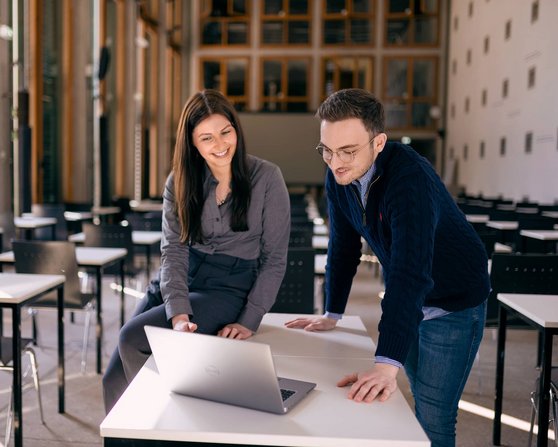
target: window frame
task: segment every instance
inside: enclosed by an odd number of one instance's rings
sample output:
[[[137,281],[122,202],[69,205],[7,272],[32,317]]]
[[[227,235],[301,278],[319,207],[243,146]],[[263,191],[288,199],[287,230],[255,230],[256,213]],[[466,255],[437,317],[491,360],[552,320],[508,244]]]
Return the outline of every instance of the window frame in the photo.
[[[353,64],[353,87],[356,87],[356,78],[358,75],[358,70],[354,70],[358,67],[358,62],[364,59],[370,63],[371,67],[370,73],[366,75],[370,77],[364,90],[373,91],[375,78],[376,59],[373,55],[365,54],[348,54],[336,53],[334,54],[321,56],[320,65],[320,87],[319,92],[320,100],[323,101],[327,96],[325,90],[326,76],[326,66],[328,61],[330,60],[351,59]],[[333,76],[338,79],[334,80],[334,92],[340,89],[338,76],[340,75],[338,69]]]
[[[251,66],[251,59],[247,56],[213,56],[208,55],[199,57],[198,61],[199,71],[199,89],[202,90],[206,88],[204,84],[204,62],[219,62],[221,79],[219,81],[219,86],[218,90],[222,92],[234,105],[240,102],[244,103],[246,108],[241,111],[248,111],[250,106],[250,87],[249,82]],[[244,85],[245,95],[229,95],[227,89],[227,64],[233,60],[246,60],[246,75],[244,81]]]
[[[251,44],[251,31],[252,9],[252,3],[250,0],[246,0],[246,15],[233,16],[234,11],[233,6],[235,0],[226,0],[228,5],[227,9],[231,11],[231,15],[226,17],[211,17],[211,8],[205,8],[210,3],[206,1],[201,2],[198,18],[199,22],[199,44],[200,48],[225,48],[229,47],[238,48],[248,48]],[[246,23],[246,43],[227,43],[228,29],[231,22],[239,22],[240,20]],[[203,37],[204,25],[209,22],[213,22],[221,24],[222,28],[221,39],[220,43],[205,43]]]
[[[353,4],[353,0],[344,0],[348,6],[345,10],[346,14],[340,13],[327,13],[327,0],[323,0],[320,18],[321,36],[321,47],[330,48],[341,47],[345,48],[374,47],[376,44],[375,36],[377,27],[376,20],[376,9],[375,1],[371,0],[367,0],[369,7],[369,12],[366,13],[354,12]],[[343,20],[345,24],[344,30],[345,32],[345,38],[344,42],[334,43],[325,43],[325,24],[326,20]],[[368,42],[356,43],[351,42],[350,38],[351,34],[351,27],[350,25],[352,20],[366,20],[372,25]]]
[[[383,25],[384,29],[383,42],[384,47],[389,48],[401,48],[402,46],[406,48],[434,48],[440,46],[441,16],[440,11],[441,7],[440,0],[436,0],[436,12],[425,12],[418,18],[433,17],[437,19],[436,22],[435,38],[434,42],[428,43],[418,43],[414,41],[415,30],[417,17],[413,12],[415,3],[418,2],[422,2],[422,0],[409,0],[410,8],[406,8],[412,12],[405,12],[389,13],[389,0],[384,0],[384,12]],[[388,42],[387,35],[389,27],[388,26],[389,19],[409,19],[409,42],[403,45]],[[457,30],[457,16],[454,16],[454,30]]]
[[[265,14],[264,5],[265,0],[261,0],[261,5],[259,19],[260,33],[258,41],[259,45],[263,48],[290,47],[311,47],[313,43],[312,33],[313,17],[312,13],[313,9],[313,0],[307,0],[308,4],[308,10],[306,14],[290,14],[289,9],[289,0],[281,0],[283,5],[283,11],[288,11],[283,14]],[[288,41],[288,31],[283,36],[283,42],[279,43],[266,43],[263,38],[264,26],[264,22],[281,22],[285,25],[287,30],[289,22],[302,22],[305,21],[308,23],[308,42],[304,43],[292,43]]]

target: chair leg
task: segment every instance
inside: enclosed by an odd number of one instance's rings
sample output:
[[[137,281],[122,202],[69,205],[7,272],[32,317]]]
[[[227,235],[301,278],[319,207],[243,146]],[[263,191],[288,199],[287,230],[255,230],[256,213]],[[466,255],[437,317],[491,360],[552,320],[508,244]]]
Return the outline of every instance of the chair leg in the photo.
[[[530,394],[530,398],[532,406],[531,413],[530,426],[528,442],[528,447],[531,447],[533,438],[534,428],[535,419],[537,414],[537,391],[532,391]],[[535,384],[535,390],[539,389],[538,388],[538,378]]]
[[[38,372],[38,365],[36,355],[33,349],[28,347],[24,350],[29,356],[31,365],[34,384],[37,392],[38,401],[41,423],[45,425],[41,394],[40,383]]]
[[[5,440],[4,445],[8,447],[10,441],[12,425],[13,411],[13,386],[10,387],[10,388],[8,408],[7,411],[6,425],[5,434]]]
[[[88,304],[87,307],[84,325],[84,330],[82,350],[81,363],[81,374],[85,374],[86,370],[86,366],[87,352],[89,337],[89,333],[91,322],[91,315],[94,309],[94,307],[90,304]]]
[[[34,346],[38,346],[38,328],[36,316],[37,312],[37,310],[33,309],[29,309],[29,312],[31,316],[32,320],[32,341]]]

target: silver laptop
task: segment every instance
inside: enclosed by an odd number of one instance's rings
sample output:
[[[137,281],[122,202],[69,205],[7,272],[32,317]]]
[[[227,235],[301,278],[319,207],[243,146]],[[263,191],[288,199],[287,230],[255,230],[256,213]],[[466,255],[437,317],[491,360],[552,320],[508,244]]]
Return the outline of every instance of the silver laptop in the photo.
[[[160,375],[170,390],[177,393],[199,398],[280,414],[286,413],[316,387],[315,383],[277,377],[269,345],[250,341],[242,341],[214,336],[176,331],[169,329],[150,326],[145,326],[147,337]]]

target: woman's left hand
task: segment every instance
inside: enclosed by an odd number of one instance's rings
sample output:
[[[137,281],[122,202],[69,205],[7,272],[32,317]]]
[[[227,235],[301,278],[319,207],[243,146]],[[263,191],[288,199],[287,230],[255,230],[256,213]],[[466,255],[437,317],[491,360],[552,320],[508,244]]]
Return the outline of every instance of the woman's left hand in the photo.
[[[227,325],[219,331],[217,335],[226,338],[230,338],[242,340],[251,337],[253,334],[253,332],[245,327],[237,323],[233,323]]]

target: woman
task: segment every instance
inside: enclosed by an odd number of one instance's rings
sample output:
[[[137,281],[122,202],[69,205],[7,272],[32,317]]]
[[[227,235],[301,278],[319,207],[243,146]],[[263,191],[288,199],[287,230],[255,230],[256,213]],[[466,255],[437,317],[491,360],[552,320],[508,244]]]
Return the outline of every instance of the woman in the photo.
[[[178,127],[173,170],[166,182],[164,194],[160,279],[152,282],[130,321],[121,328],[118,347],[113,355],[103,379],[105,406],[108,413],[151,353],[144,329],[145,324],[238,339],[248,339],[257,329],[264,315],[273,305],[285,272],[290,226],[290,207],[288,194],[280,169],[271,163],[246,154],[244,137],[237,114],[228,100],[218,91],[206,90],[192,96],[184,107]]]

